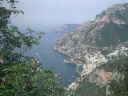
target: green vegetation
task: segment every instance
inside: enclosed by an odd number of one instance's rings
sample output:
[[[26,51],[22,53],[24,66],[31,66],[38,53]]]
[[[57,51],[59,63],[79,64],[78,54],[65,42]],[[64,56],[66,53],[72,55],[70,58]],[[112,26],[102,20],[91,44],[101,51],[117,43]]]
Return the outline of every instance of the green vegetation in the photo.
[[[101,88],[94,83],[90,83],[87,79],[84,79],[80,84],[76,91],[75,90],[76,95],[74,96],[105,96],[105,89],[106,88],[102,87]]]
[[[98,45],[103,46],[109,46],[114,44],[115,45],[121,42],[124,42],[128,40],[128,38],[126,37],[128,34],[127,32],[128,28],[127,26],[128,26],[128,25],[123,25],[124,24],[118,25],[111,22],[108,23],[105,23],[104,28],[103,27],[100,31],[102,36],[101,35],[102,39],[103,40],[96,39],[98,40],[96,40]]]
[[[115,73],[113,72],[118,72],[118,75],[115,77],[110,79],[109,83],[107,85],[101,86],[103,85],[99,86],[101,85],[96,85],[96,83],[91,83],[88,78],[89,78],[89,76],[93,76],[92,74],[95,73],[95,70],[88,76],[85,79],[79,83],[79,87],[76,89],[75,93],[76,95],[74,96],[106,96],[106,90],[107,86],[108,88],[109,95],[107,96],[128,96],[128,57],[120,57],[120,59],[118,60],[114,60],[111,62],[109,62],[97,68],[99,70],[105,70],[106,72],[110,72]],[[98,77],[93,77],[96,78]]]
[[[125,58],[118,61],[119,63],[117,64],[119,64],[117,68],[118,72],[122,74],[123,77],[124,75],[124,78],[120,78],[119,80],[117,79],[118,80],[114,79],[110,81],[112,82],[109,83],[110,88],[109,86],[110,93],[111,91],[111,96],[128,96],[128,57],[125,57]]]
[[[100,86],[95,83],[91,83],[88,79],[87,77],[82,80],[84,81],[80,81],[79,84],[78,88],[76,90],[72,90],[67,92],[57,81],[57,76],[53,71],[44,69],[45,68],[41,67],[38,58],[37,58],[30,56],[26,56],[25,53],[33,47],[38,45],[40,40],[42,36],[40,32],[36,35],[33,30],[29,29],[24,33],[20,32],[18,28],[18,27],[11,25],[13,24],[8,24],[8,20],[12,13],[15,14],[24,13],[21,11],[16,9],[15,5],[18,3],[14,0],[8,0],[7,4],[11,6],[11,10],[5,7],[0,6],[0,61],[0,96],[105,96],[106,94],[106,89],[109,85],[109,88],[110,96],[128,96],[128,58],[126,57],[122,57],[121,56],[119,60],[114,60],[103,65],[97,68],[97,69],[107,71],[105,72],[110,72],[115,73],[113,72],[121,73],[116,77],[120,77],[119,79],[113,78],[111,78],[110,82],[106,85]],[[89,45],[91,45],[95,42],[97,46],[107,46],[116,45],[119,43],[124,42],[128,40],[127,35],[128,37],[128,24],[117,24],[113,22],[105,22],[99,23],[91,22],[85,27],[88,29],[82,29],[85,31],[79,32],[79,35],[84,34],[84,38],[85,39],[81,40],[78,38],[71,39],[70,36],[72,37],[74,35],[72,34],[67,38],[63,38],[63,42],[59,45],[66,45],[69,40],[73,40],[71,42],[71,46],[67,46],[70,48],[66,48],[65,51],[71,50],[73,46],[74,47],[77,47],[73,52],[70,53],[74,54],[71,56],[77,55],[79,54],[84,56],[80,56],[78,56],[82,58],[75,58],[75,60],[82,61],[80,62],[86,63],[86,59],[85,58],[83,52],[86,47],[78,47],[77,46],[79,42],[82,42],[82,44],[86,44],[93,43]],[[112,11],[113,7],[112,10],[111,8],[112,14],[109,14],[110,16],[115,17],[119,19],[125,20],[126,16],[119,14],[120,10],[115,13],[115,9]],[[101,52],[103,53],[102,54],[106,55],[112,51],[110,50],[105,50]],[[96,50],[96,49],[91,48],[92,46],[88,50],[88,52],[92,52]],[[100,15],[106,15],[106,12],[104,12]],[[0,4],[2,4],[3,0],[0,0]],[[105,25],[101,28],[101,27],[102,23],[103,24]],[[90,74],[89,75],[93,74],[93,72]],[[123,12],[127,12],[126,10]],[[77,32],[74,33],[77,34]],[[99,30],[100,27],[101,29]]]
[[[128,39],[128,3],[124,4],[119,4],[115,5],[111,8],[109,8],[100,14],[96,16],[98,17],[94,20],[82,25],[78,30],[60,40],[59,41],[58,46],[57,44],[58,49],[61,48],[61,44],[65,45],[63,46],[65,50],[67,52],[70,51],[69,56],[71,52],[72,54],[73,52],[72,58],[73,56],[75,57],[74,62],[81,61],[83,65],[84,64],[86,63],[85,60],[86,53],[89,54],[93,55],[100,51],[103,55],[106,55],[113,52],[116,50],[120,51],[118,55],[114,57],[113,55],[110,60],[105,64],[101,65],[91,72],[87,77],[92,76],[91,80],[91,82],[93,78],[97,78],[94,81],[96,83],[92,83],[88,80],[83,78],[81,79],[85,79],[78,84],[80,84],[78,88],[74,91],[73,89],[73,95],[71,96],[106,96],[106,91],[109,86],[109,93],[112,93],[107,96],[128,96],[128,69],[127,71],[128,65],[128,61],[127,57],[121,56],[120,57],[121,53],[126,55],[128,51],[123,51],[126,49],[120,49],[119,45],[127,47],[128,45],[127,43]],[[109,83],[105,85],[106,84],[100,84],[103,82],[97,82],[103,79],[105,79],[104,81],[108,80]],[[96,77],[96,71],[100,71],[104,72],[100,74],[103,76]],[[70,44],[65,42],[69,42],[70,40]],[[110,77],[112,73],[112,78],[108,77]],[[76,37],[79,36],[80,38]],[[116,54],[117,53],[113,54],[116,55]],[[117,76],[114,75],[116,74]],[[110,83],[109,81],[110,78]]]
[[[17,11],[16,7],[13,5],[17,4],[15,0],[8,0],[7,4],[11,6],[13,8],[9,9],[5,7],[0,7],[0,12],[1,10],[0,17],[3,19],[0,19],[0,49],[2,57],[0,59],[4,60],[3,61],[3,64],[0,64],[0,96],[52,96],[64,96],[65,89],[62,87],[60,85],[56,80],[57,78],[55,74],[52,71],[43,69],[40,65],[40,63],[38,59],[34,57],[28,56],[25,55],[25,51],[26,53],[28,49],[29,50],[35,45],[37,46],[41,37],[41,33],[37,34],[36,34],[30,29],[28,29],[26,33],[23,33],[19,31],[18,27],[12,25],[8,25],[8,20],[12,13],[14,14],[18,14],[23,11]],[[3,0],[0,2],[1,3],[3,3]]]

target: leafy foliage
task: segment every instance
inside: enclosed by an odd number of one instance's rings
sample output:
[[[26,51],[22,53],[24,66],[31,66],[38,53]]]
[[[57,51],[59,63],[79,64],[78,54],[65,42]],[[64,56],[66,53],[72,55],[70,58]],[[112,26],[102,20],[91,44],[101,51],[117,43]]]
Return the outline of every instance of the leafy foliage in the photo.
[[[80,83],[80,84],[76,91],[75,92],[75,96],[105,96],[105,89],[103,86],[103,88],[99,86],[94,83],[91,83],[87,80],[89,79],[85,79],[81,82]]]
[[[16,3],[16,1],[14,0],[7,0],[7,3],[12,6],[12,7],[11,11],[5,7],[1,7],[0,10],[2,10],[2,14],[0,16],[2,17],[0,27],[0,48],[3,56],[2,58],[4,62],[3,63],[0,67],[0,73],[2,73],[2,81],[0,81],[0,96],[52,96],[64,96],[64,88],[60,86],[60,84],[55,80],[57,79],[55,74],[50,70],[46,70],[41,67],[38,59],[30,56],[26,56],[25,53],[26,51],[31,49],[33,46],[34,45],[38,45],[41,38],[41,33],[35,34],[34,34],[33,30],[29,29],[28,30],[26,33],[23,33],[19,31],[18,27],[10,25],[8,25],[8,20],[11,15],[11,13],[17,12],[14,6]],[[0,1],[3,2],[3,1],[4,0]]]

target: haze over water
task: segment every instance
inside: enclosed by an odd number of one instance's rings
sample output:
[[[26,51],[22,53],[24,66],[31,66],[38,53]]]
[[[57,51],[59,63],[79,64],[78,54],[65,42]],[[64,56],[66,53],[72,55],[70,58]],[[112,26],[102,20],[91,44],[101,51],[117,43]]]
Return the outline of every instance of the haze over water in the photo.
[[[34,49],[33,49],[36,55],[40,58],[43,67],[44,66],[46,68],[52,68],[54,71],[62,76],[62,85],[67,85],[74,81],[76,76],[77,76],[76,67],[74,64],[70,64],[64,63],[64,58],[66,58],[66,56],[64,56],[61,54],[60,54],[54,50],[54,42],[58,39],[64,35],[60,33],[58,34],[54,31],[49,29],[55,28],[53,27],[64,24],[80,24],[90,20],[92,20],[95,18],[96,14],[98,14],[107,8],[113,5],[114,4],[120,3],[124,3],[125,0],[124,1],[122,0],[37,0],[22,0],[18,7],[24,10],[25,15],[20,15],[16,17],[12,17],[13,19],[13,23],[16,25],[20,26],[21,29],[25,27],[29,27],[35,30],[36,31],[44,31],[46,34],[41,41],[41,44],[37,47]]]

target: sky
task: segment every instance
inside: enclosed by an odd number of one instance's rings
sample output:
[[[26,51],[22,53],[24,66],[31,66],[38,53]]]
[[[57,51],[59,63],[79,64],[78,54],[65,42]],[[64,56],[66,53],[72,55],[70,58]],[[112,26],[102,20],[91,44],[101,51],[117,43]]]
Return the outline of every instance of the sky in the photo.
[[[14,25],[15,24],[30,25],[48,25],[46,26],[52,25],[69,24],[80,24],[86,22],[90,20],[93,20],[97,14],[98,14],[109,7],[110,7],[114,4],[120,3],[124,3],[126,1],[124,0],[19,0],[21,1],[18,5],[18,7],[24,11],[24,15],[20,15],[13,17],[12,16]]]

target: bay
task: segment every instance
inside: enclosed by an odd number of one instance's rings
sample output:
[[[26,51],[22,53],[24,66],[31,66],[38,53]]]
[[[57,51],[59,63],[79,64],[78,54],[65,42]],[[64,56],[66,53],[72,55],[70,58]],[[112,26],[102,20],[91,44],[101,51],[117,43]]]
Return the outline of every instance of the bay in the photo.
[[[44,36],[43,35],[43,39],[40,41],[40,45],[37,47],[33,48],[33,50],[31,50],[35,53],[33,55],[37,56],[40,60],[43,67],[47,69],[51,69],[56,73],[60,75],[61,77],[60,83],[64,86],[68,86],[70,84],[76,79],[77,75],[76,69],[76,65],[74,64],[65,63],[64,60],[65,58],[69,58],[68,57],[60,53],[55,50],[54,49],[54,45],[55,41],[61,38],[64,34],[65,33],[58,33],[51,31],[50,32],[46,32]]]

